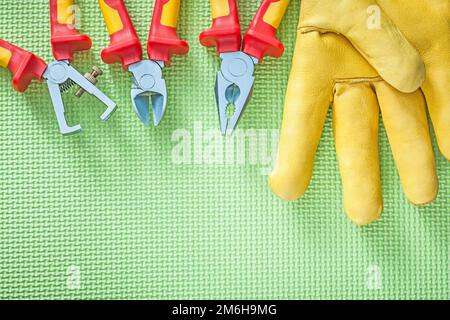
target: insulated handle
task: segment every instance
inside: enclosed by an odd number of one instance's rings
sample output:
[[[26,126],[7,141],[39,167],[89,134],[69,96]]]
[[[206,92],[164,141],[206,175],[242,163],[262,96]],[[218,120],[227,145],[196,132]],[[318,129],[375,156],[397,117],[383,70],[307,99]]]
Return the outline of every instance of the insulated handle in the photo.
[[[259,8],[257,13],[252,22],[249,29],[244,37],[243,51],[261,61],[265,56],[269,56],[277,58],[281,57],[284,52],[284,47],[280,41],[276,39],[276,33],[289,5],[289,0],[263,0]]]
[[[73,0],[50,0],[51,33],[51,42],[53,54],[56,60],[73,60],[73,56],[74,52],[89,50],[92,45],[91,39],[86,35],[78,33],[75,28],[75,20],[77,7],[73,6]]]
[[[137,62],[142,61],[142,47],[123,0],[99,0],[99,4],[110,36],[110,46],[102,51],[101,56],[103,61],[107,64],[115,63],[120,62],[125,70],[128,66]]]
[[[0,40],[0,67],[7,68],[10,70],[13,76],[12,83],[13,88],[19,92],[25,92],[33,79],[41,80],[47,67],[46,63],[41,59],[35,55],[9,43],[1,39]]]
[[[184,41],[177,37],[177,28],[180,9],[180,0],[156,0],[153,16],[148,39],[147,51],[150,59],[170,63],[171,55],[184,55],[188,53],[189,49],[189,45]]]
[[[201,44],[206,47],[216,47],[219,54],[229,52],[240,51],[242,39],[237,6],[236,4],[236,0],[210,0],[211,4],[211,15],[213,20],[211,28],[201,33],[199,39]]]

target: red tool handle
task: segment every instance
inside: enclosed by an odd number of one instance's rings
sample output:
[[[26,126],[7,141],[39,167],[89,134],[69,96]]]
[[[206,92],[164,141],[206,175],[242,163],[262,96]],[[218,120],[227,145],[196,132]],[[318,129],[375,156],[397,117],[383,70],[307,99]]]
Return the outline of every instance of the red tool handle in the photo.
[[[73,0],[50,0],[51,32],[51,42],[53,54],[56,60],[73,60],[73,56],[74,52],[89,50],[92,45],[91,39],[86,35],[78,33],[75,28],[76,7],[73,4]]]
[[[290,0],[263,0],[247,32],[244,37],[243,51],[248,54],[256,58],[261,62],[265,56],[269,56],[277,58],[282,56],[284,52],[284,47],[280,41],[276,39],[277,30],[285,14],[289,1]]]
[[[103,61],[108,64],[120,62],[125,70],[128,66],[137,62],[142,61],[142,47],[123,0],[99,0],[99,4],[110,36],[110,46],[102,51],[101,56]]]
[[[206,47],[216,47],[219,54],[229,52],[240,51],[242,39],[236,0],[211,0],[211,13],[213,20],[211,28],[201,33],[199,39],[201,44]]]
[[[166,63],[170,63],[171,56],[174,54],[179,55],[186,55],[189,51],[189,45],[184,41],[178,38],[177,33],[177,29],[180,6],[180,0],[156,0],[153,16],[148,39],[147,51],[150,59],[152,60],[163,61]]]
[[[22,92],[26,91],[32,80],[36,79],[38,80],[42,80],[43,75],[48,65],[41,59],[35,55],[9,43],[1,39],[0,40],[0,66],[9,69],[13,75],[12,84],[13,88],[18,92]]]

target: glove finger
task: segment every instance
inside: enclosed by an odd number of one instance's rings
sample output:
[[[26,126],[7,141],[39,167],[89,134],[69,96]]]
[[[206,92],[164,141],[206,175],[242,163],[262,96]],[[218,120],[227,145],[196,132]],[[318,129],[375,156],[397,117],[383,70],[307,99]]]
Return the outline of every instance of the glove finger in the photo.
[[[425,77],[425,66],[417,50],[409,42],[393,22],[373,0],[348,0],[344,1],[328,0],[303,0],[302,4],[300,22],[300,27],[303,32],[316,31],[320,28],[324,32],[331,31],[342,34],[351,41],[353,45],[378,72],[383,79],[402,92],[413,92],[421,86]]]
[[[434,129],[440,150],[446,159],[450,161],[450,96],[449,92],[450,84],[450,68],[449,61],[447,61],[447,67],[435,68],[429,70],[427,80],[424,85],[423,88]]]
[[[336,150],[342,179],[345,209],[350,219],[358,225],[364,225],[378,219],[382,212],[382,202],[378,147],[379,108],[375,94],[369,84],[365,83],[354,84],[338,83],[335,88],[335,93],[333,107],[333,121]]]
[[[317,60],[326,65],[329,58],[329,50],[324,50],[319,34],[311,33],[307,35],[299,35],[294,56],[292,69],[287,90],[283,120],[280,136],[276,165],[269,179],[269,183],[274,193],[284,200],[294,200],[302,196],[306,191],[311,179],[315,154],[319,143],[331,99],[332,89],[331,75],[311,67],[317,65]]]
[[[438,182],[434,154],[431,141],[426,111],[425,101],[421,91],[417,91],[411,94],[404,94],[399,92],[384,82],[376,82],[375,87],[382,114],[384,124],[402,183],[404,191],[408,199],[413,203],[417,205],[421,205],[429,203],[435,200],[438,192]]]

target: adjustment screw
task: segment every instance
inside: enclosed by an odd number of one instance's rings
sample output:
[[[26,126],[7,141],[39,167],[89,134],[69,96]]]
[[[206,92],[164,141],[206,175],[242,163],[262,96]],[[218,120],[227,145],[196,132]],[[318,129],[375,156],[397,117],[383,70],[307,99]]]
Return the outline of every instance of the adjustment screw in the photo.
[[[92,70],[90,73],[86,73],[84,76],[88,81],[95,85],[98,83],[98,79],[97,78],[103,74],[103,71],[98,67],[93,65]],[[81,98],[81,97],[85,92],[85,90],[84,89],[80,87],[78,91],[75,94],[76,97]]]

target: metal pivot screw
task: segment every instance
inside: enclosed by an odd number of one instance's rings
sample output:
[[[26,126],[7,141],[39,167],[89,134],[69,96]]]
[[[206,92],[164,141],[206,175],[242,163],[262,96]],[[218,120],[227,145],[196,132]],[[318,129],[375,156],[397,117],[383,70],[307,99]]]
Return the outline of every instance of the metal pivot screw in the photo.
[[[97,77],[101,76],[103,73],[103,71],[98,67],[93,65],[92,70],[90,73],[86,73],[84,76],[88,81],[95,85],[98,83]],[[76,97],[81,98],[81,97],[85,92],[86,91],[82,88],[79,88],[79,89],[75,94]]]

